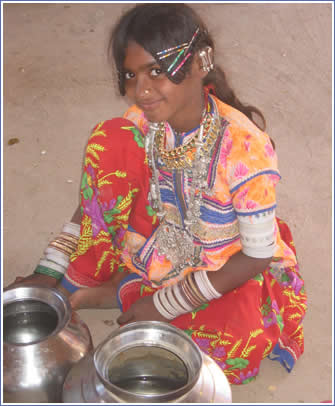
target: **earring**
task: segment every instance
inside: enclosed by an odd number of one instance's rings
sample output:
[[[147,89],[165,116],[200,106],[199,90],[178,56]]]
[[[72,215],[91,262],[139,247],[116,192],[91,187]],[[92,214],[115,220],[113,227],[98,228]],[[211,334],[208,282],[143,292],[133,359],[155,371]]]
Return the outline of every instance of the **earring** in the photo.
[[[213,50],[209,45],[199,52],[200,59],[201,57],[202,66],[202,70],[208,72],[209,72],[214,69],[213,58]]]
[[[150,92],[147,88],[145,91],[144,89],[144,94],[149,94]]]

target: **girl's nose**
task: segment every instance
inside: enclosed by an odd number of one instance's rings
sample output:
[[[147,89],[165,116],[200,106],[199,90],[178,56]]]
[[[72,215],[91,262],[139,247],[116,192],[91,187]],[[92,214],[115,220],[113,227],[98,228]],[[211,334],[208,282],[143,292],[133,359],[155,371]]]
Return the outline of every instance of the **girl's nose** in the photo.
[[[137,81],[136,88],[136,97],[139,98],[139,99],[148,97],[150,95],[151,89],[150,81],[147,78],[143,77],[139,77]]]

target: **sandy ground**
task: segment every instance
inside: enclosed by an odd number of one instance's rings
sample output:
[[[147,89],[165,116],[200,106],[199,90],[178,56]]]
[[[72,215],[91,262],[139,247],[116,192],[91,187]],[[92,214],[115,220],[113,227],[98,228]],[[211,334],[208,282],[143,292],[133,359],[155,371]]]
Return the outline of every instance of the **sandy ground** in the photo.
[[[269,133],[276,143],[282,179],[278,189],[278,215],[287,220],[293,231],[303,276],[306,282],[309,308],[305,321],[305,353],[290,375],[278,364],[265,359],[257,380],[245,386],[233,387],[233,403],[315,403],[332,399],[332,210],[332,59],[332,6],[328,3],[310,4],[198,4],[194,5],[208,22],[217,41],[217,58],[223,65],[237,93],[243,101],[256,105],[263,111],[267,119]],[[3,69],[3,284],[7,285],[18,275],[27,275],[32,272],[49,240],[60,231],[64,222],[69,220],[78,202],[81,168],[84,149],[91,130],[96,123],[122,113],[127,104],[116,93],[112,83],[112,74],[105,57],[108,34],[113,23],[127,5],[123,4],[67,4],[3,4]],[[79,312],[90,328],[96,345],[114,328],[118,311],[92,310]],[[7,145],[12,137],[19,140],[17,144]]]

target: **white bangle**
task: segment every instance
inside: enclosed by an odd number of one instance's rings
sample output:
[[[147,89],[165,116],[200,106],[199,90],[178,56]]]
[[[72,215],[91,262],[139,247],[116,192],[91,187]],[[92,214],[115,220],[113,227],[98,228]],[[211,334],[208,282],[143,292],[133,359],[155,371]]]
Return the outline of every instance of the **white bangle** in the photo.
[[[206,281],[207,287],[213,297],[213,298],[218,299],[222,296],[213,286],[209,279],[206,271],[202,271],[203,275],[202,275],[205,281]]]
[[[68,267],[70,261],[69,260],[71,255],[75,250],[77,246],[80,233],[80,225],[70,222],[65,224],[60,234],[53,240],[49,244],[44,253],[45,255],[44,260],[48,260],[66,268]]]
[[[65,224],[63,227],[62,232],[68,233],[74,236],[75,237],[79,237],[80,235],[80,225],[72,222],[67,222],[69,223],[65,223]]]
[[[201,292],[209,302],[211,300],[220,298],[222,295],[214,289],[214,288],[209,280],[207,276],[207,272],[205,271],[199,271],[194,273],[194,277]]]
[[[64,254],[64,253],[59,251],[56,249],[52,247],[48,247],[45,251],[45,259],[56,263],[67,268],[69,264],[69,256]]]
[[[162,304],[161,305],[159,294],[160,290],[159,290],[155,292],[153,296],[153,302],[158,312],[164,317],[169,320],[171,320],[175,317],[166,311],[168,310],[165,310]]]
[[[173,307],[168,300],[166,296],[166,291],[168,288],[166,287],[162,289],[161,288],[158,294],[160,301],[163,306],[171,315],[175,317],[176,313],[176,309],[173,308]]]
[[[211,296],[209,293],[207,288],[206,287],[202,277],[202,271],[199,271],[194,273],[194,277],[198,287],[200,291],[209,302],[211,300]]]
[[[183,287],[187,290],[184,293],[191,297],[189,299],[195,302],[195,298],[199,299],[199,291],[197,295],[195,286],[192,288],[190,281],[186,280],[185,281],[160,289],[154,293],[153,298],[154,305],[160,314],[167,319],[171,320],[181,315],[192,311],[196,306],[192,307],[189,303],[187,303],[179,289],[179,283],[187,283],[188,285]],[[202,295],[207,301],[220,298],[222,295],[218,292],[215,289],[208,278],[206,271],[199,271],[194,273],[194,282]],[[203,297],[200,303],[202,303]]]
[[[186,312],[190,312],[194,309],[190,306],[189,306],[182,296],[180,292],[179,284],[177,283],[172,286],[173,291],[175,295],[175,296],[179,303],[182,308],[185,309]]]
[[[167,300],[170,304],[171,304],[175,311],[175,317],[176,317],[187,312],[187,310],[182,307],[175,297],[174,294],[172,287],[173,286],[168,286],[170,287],[167,287],[165,292]]]
[[[39,263],[39,265],[49,268],[62,274],[65,274],[66,270],[66,268],[61,265],[58,264],[52,261],[45,259],[41,259]]]

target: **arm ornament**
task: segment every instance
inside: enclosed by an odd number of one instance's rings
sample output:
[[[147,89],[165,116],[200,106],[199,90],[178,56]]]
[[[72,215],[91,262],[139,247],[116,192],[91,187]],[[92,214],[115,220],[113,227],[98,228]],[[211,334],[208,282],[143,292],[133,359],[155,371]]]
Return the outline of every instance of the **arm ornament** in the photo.
[[[242,251],[246,255],[255,258],[268,258],[273,256],[276,248],[275,235],[275,210],[270,211],[248,216],[237,215],[238,220]]]

